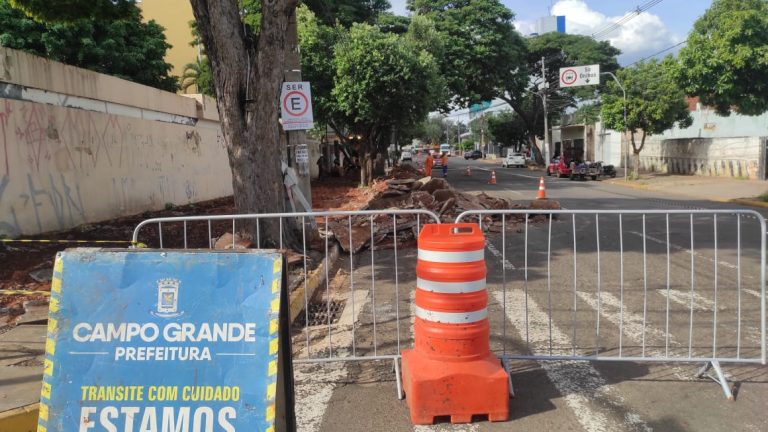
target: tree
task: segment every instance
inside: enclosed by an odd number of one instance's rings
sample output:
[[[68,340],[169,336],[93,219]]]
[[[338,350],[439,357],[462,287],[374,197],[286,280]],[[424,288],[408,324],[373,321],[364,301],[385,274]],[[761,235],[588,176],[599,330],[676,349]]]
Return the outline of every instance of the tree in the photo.
[[[135,5],[135,0],[14,0],[10,0],[12,6],[21,10],[40,21],[66,23],[84,19],[93,20],[104,20],[108,21],[127,18],[134,13]]]
[[[188,63],[185,67],[180,80],[181,90],[185,92],[192,86],[196,87],[197,92],[210,96],[214,96],[213,79],[210,64],[207,58],[204,56],[193,63]]]
[[[391,6],[388,0],[304,0],[303,3],[307,5],[315,14],[318,19],[324,24],[333,26],[337,23],[345,27],[349,27],[354,23],[362,23],[375,24],[380,14],[388,10]]]
[[[688,38],[687,46],[680,51],[679,59],[678,80],[687,94],[698,96],[703,104],[715,107],[720,115],[729,115],[733,109],[744,115],[760,115],[768,110],[768,8],[766,0],[715,0],[710,8],[696,22]]]
[[[497,113],[487,116],[487,127],[489,135],[489,139],[497,143],[503,147],[512,147],[517,151],[521,151],[521,144],[527,141],[528,136],[528,132],[526,127],[519,115],[511,111],[502,111]]]
[[[615,72],[619,67],[616,57],[621,52],[604,41],[600,42],[586,36],[557,33],[549,33],[527,39],[527,53],[525,62],[505,84],[504,91],[500,97],[508,103],[518,115],[527,129],[529,143],[535,154],[538,163],[543,164],[543,159],[536,143],[536,138],[544,136],[543,126],[544,114],[541,96],[546,93],[548,101],[547,113],[550,122],[560,116],[566,108],[575,106],[579,99],[591,99],[605,89],[605,85],[575,89],[559,89],[559,68],[578,65],[600,64],[602,72]],[[545,61],[546,75],[542,80],[542,57]],[[540,89],[545,83],[549,88]]]
[[[628,130],[633,151],[633,166],[634,176],[637,177],[639,169],[639,156],[644,147],[647,136],[660,134],[676,125],[681,128],[689,127],[693,122],[685,98],[685,94],[679,86],[675,78],[675,60],[670,56],[661,61],[653,60],[645,63],[641,62],[632,67],[618,71],[618,76],[627,90],[627,122],[624,124],[624,103],[621,91],[612,80],[608,86],[608,92],[602,96],[602,117],[607,127],[616,130]],[[637,140],[638,133],[640,138],[639,144]]]
[[[355,134],[363,137],[359,153],[361,157],[361,185],[369,185],[372,179],[373,162],[380,152],[385,150],[393,126],[415,124],[422,120],[427,114],[438,106],[444,85],[435,61],[431,54],[421,50],[408,39],[391,33],[385,33],[370,25],[355,24],[334,48],[334,62],[336,71],[332,93],[338,108]]]
[[[408,7],[417,15],[422,15],[430,19],[443,39],[443,53],[433,53],[438,60],[441,72],[445,77],[454,104],[458,106],[467,106],[471,103],[496,98],[518,66],[524,62],[525,45],[523,40],[512,24],[514,14],[498,0],[409,0]]]
[[[133,5],[128,11],[93,13],[72,23],[44,23],[36,21],[19,10],[12,7],[8,0],[0,0],[0,45],[20,50],[75,66],[107,74],[164,90],[175,92],[178,88],[177,78],[169,75],[172,66],[164,61],[167,49],[171,47],[165,40],[164,29],[153,21],[142,23],[139,9]],[[108,16],[119,15],[123,18],[111,21],[90,16]],[[58,10],[59,2],[45,1],[54,10]],[[51,11],[46,9],[43,18]],[[18,0],[14,4],[25,3]]]

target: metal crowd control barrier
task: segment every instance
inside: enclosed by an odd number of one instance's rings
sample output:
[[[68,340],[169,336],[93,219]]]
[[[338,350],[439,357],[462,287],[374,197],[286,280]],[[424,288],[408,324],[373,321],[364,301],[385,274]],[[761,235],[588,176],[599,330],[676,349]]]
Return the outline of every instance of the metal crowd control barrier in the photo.
[[[500,263],[488,257],[488,285],[501,308],[492,315],[492,332],[500,332],[495,348],[506,364],[509,359],[654,362],[704,362],[696,378],[701,378],[712,368],[716,375],[705,375],[720,384],[726,396],[732,400],[732,393],[721,368],[720,363],[743,363],[766,364],[766,221],[758,212],[743,210],[603,210],[482,210],[463,212],[455,222],[476,222],[499,235],[487,238],[487,246]],[[515,326],[510,332],[508,321]]]
[[[412,323],[411,296],[415,288],[415,239],[424,223],[441,223],[437,215],[427,210],[372,210],[368,211],[326,211],[295,213],[252,214],[154,218],[143,221],[136,226],[132,237],[134,244],[142,243],[156,248],[214,248],[214,239],[229,231],[235,233],[243,223],[255,223],[256,237],[253,241],[256,248],[266,247],[262,241],[264,221],[277,219],[280,232],[279,249],[284,246],[286,220],[294,219],[302,251],[301,269],[298,275],[289,273],[289,286],[293,276],[303,288],[303,321],[303,330],[294,329],[294,363],[358,362],[367,361],[392,361],[397,384],[398,397],[402,399],[402,388],[399,362],[401,349],[410,345],[413,335],[409,327]],[[307,226],[316,223],[321,235],[322,263],[313,271],[307,263],[311,254],[311,235]],[[334,268],[329,230],[340,225],[349,233],[336,239],[346,252],[340,253]],[[316,272],[321,272],[318,290],[325,298],[325,302],[312,302],[309,284]],[[396,235],[401,229],[415,229],[413,246],[406,251]],[[386,250],[376,246],[381,227],[394,235],[394,241]],[[334,286],[335,279],[330,271],[343,271],[341,286]],[[370,243],[368,248],[354,252],[361,237]],[[205,235],[205,239],[195,238],[191,235],[197,225]],[[400,281],[405,275],[411,275],[412,280]],[[237,245],[233,235],[232,248]]]

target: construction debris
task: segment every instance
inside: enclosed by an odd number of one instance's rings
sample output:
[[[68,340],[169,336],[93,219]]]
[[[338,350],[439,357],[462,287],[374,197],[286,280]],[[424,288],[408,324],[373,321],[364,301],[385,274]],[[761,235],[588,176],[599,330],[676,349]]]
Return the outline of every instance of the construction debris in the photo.
[[[444,178],[421,177],[422,173],[409,166],[394,168],[386,178],[375,181],[372,189],[378,192],[362,210],[409,209],[425,209],[437,214],[443,222],[453,222],[460,213],[471,210],[536,209],[548,210],[560,208],[559,203],[549,200],[534,201],[528,206],[485,194],[473,195],[455,190]],[[345,253],[357,253],[365,249],[381,250],[411,246],[415,244],[420,225],[432,222],[429,218],[410,214],[406,215],[353,216],[335,219],[329,222],[329,228]],[[483,216],[482,221],[484,229],[491,232],[502,232],[502,218],[498,216]],[[508,215],[503,219],[511,225],[524,223],[525,215]],[[528,222],[537,223],[542,221],[540,217],[530,216]]]

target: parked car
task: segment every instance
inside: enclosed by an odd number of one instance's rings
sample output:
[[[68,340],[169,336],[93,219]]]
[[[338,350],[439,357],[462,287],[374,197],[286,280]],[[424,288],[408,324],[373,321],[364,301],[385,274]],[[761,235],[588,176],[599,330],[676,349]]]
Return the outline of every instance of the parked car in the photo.
[[[413,157],[411,152],[407,151],[403,151],[401,154],[401,156],[400,160],[403,161],[412,161],[412,159]]]
[[[579,162],[571,162],[571,171],[569,176],[571,180],[579,179],[586,180],[587,175],[593,180],[597,180],[603,171],[601,162],[577,161]]]
[[[615,165],[603,165],[602,168],[603,168],[602,175],[607,177],[616,178],[617,174],[616,170],[614,166]]]
[[[506,158],[502,162],[502,167],[506,167],[505,168],[513,166],[516,167],[525,167],[526,163],[525,161],[525,157],[522,153],[514,152],[508,152]]]
[[[547,176],[556,175],[559,177],[566,177],[570,176],[571,172],[571,168],[570,164],[566,164],[564,159],[559,156],[552,159],[552,160],[547,168]]]
[[[483,155],[482,151],[478,150],[474,150],[474,151],[465,152],[464,156],[465,160],[471,159],[475,160],[480,159],[484,156]]]

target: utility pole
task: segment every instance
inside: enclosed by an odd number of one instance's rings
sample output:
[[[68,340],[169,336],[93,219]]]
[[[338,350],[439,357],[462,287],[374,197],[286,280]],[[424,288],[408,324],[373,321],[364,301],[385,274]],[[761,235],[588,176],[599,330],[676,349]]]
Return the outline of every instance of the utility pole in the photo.
[[[610,75],[615,81],[622,91],[623,93],[623,119],[624,127],[622,133],[622,145],[626,141],[627,123],[627,106],[626,91],[624,87],[616,75],[610,72],[604,72],[600,75]],[[624,165],[624,172],[625,182],[628,178],[628,168],[629,144],[627,141],[626,146],[626,150],[624,156],[625,161]]]
[[[296,145],[308,145],[307,140],[307,133],[303,130],[286,132],[286,151],[284,155],[289,167],[293,167],[296,172],[299,182],[298,186],[306,201],[311,205],[312,201],[311,196],[310,174],[313,161],[308,161],[308,166],[304,169],[299,169],[298,165],[295,161],[296,149]],[[298,45],[298,34],[296,16],[295,10],[289,20],[287,32],[287,49],[285,63],[284,81],[293,82],[302,80],[299,46]]]
[[[542,85],[540,89],[542,96],[544,116],[544,129],[543,156],[545,165],[549,164],[550,157],[549,156],[549,133],[548,126],[547,103],[547,95],[546,91],[548,88],[548,83],[546,77],[545,57],[543,55],[541,59],[542,71],[542,77],[543,81]]]

